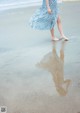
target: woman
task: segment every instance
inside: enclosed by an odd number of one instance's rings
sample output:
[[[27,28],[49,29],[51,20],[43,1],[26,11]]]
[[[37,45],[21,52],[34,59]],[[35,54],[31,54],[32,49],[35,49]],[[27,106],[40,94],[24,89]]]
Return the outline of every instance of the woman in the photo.
[[[57,22],[59,33],[60,31],[61,38],[60,39],[62,39],[68,40],[68,38],[64,35],[63,31],[60,17],[58,11],[57,0],[43,0],[42,6],[37,10],[36,11],[33,15],[30,20],[30,25],[33,29],[46,30],[50,30],[51,34],[51,38],[53,41],[57,41],[60,40],[57,38],[55,37],[54,32],[54,27],[56,23]]]

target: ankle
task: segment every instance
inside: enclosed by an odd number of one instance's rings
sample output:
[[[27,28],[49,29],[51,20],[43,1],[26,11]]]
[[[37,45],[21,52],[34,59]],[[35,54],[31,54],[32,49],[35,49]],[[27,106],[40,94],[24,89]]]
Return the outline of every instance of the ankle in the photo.
[[[64,37],[66,35],[62,34],[61,37]]]
[[[50,37],[53,39],[56,37],[54,36]]]

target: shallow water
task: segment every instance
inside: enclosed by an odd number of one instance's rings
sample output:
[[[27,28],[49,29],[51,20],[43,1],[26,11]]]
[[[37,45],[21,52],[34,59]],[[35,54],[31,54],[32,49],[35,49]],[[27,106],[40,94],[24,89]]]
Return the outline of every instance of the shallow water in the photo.
[[[29,19],[35,10],[37,8],[31,7],[33,8],[28,8],[13,10],[10,11],[0,15],[0,106],[7,106],[8,113],[76,113],[80,112],[80,31],[80,20],[80,14],[79,16],[80,10],[80,2],[76,2],[70,3],[66,2],[68,3],[63,3],[61,12],[63,27],[65,34],[65,35],[69,37],[69,41],[67,42],[66,42],[62,40],[55,43],[51,41],[49,31],[37,31],[33,30],[27,26]],[[59,32],[58,34],[57,26],[55,26],[55,34],[58,38],[59,36]]]
[[[41,5],[42,0],[0,0],[0,11],[8,10],[18,8],[23,8],[32,6],[36,6]]]

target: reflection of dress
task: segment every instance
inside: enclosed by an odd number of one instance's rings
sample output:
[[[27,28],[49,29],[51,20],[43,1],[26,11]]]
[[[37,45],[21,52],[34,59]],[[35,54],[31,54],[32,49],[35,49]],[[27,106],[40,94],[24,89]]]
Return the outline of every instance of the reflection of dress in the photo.
[[[45,30],[48,29],[52,29],[54,26],[56,22],[58,15],[57,1],[58,0],[49,0],[49,5],[52,11],[52,14],[50,14],[47,12],[46,1],[47,0],[43,0],[43,3],[41,7],[37,10],[36,11],[33,15],[30,20],[30,26],[35,29]]]
[[[64,95],[63,96],[67,94],[67,90],[70,83],[70,80],[68,79],[64,81],[64,53],[63,48],[61,48],[60,53],[60,57],[57,55],[56,50],[57,49],[53,48],[52,52],[47,54],[48,55],[45,55],[43,59],[39,62],[41,63],[38,63],[38,66],[48,70],[52,75],[52,77],[56,87],[56,89],[60,95]],[[62,47],[64,47],[63,44]]]

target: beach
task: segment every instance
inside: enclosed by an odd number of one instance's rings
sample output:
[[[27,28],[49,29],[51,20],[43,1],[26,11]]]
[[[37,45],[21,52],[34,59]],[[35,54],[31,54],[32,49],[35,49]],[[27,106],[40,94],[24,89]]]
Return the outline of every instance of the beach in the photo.
[[[79,113],[80,111],[80,2],[74,2],[76,1],[72,2],[63,2],[60,7],[60,12],[64,31],[65,35],[69,38],[69,41],[65,41],[61,40],[57,42],[56,43],[51,41],[50,31],[46,30],[40,31],[42,30],[33,30],[29,25],[29,20],[32,15],[39,6],[20,8],[3,11],[0,12],[0,106],[6,106],[7,108],[7,113]],[[55,34],[59,39],[60,37],[56,24],[55,29]]]

